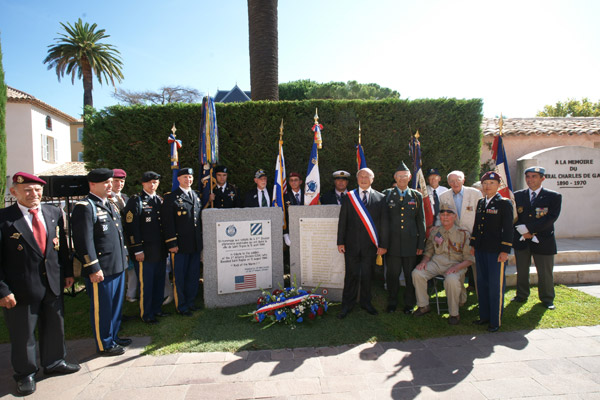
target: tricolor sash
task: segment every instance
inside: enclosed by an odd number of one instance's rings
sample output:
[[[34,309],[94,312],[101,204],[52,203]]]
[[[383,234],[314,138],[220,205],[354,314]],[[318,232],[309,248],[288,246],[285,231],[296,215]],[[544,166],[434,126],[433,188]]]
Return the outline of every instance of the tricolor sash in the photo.
[[[376,247],[380,247],[378,245],[379,238],[376,230],[374,222],[371,217],[369,212],[365,205],[360,198],[358,188],[353,191],[349,191],[348,195],[350,202],[357,213],[365,228],[369,234],[371,240]]]

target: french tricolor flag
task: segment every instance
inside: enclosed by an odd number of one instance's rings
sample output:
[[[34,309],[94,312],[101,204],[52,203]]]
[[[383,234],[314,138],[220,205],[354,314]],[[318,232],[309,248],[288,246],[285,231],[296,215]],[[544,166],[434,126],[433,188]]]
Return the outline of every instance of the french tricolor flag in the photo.
[[[505,151],[501,135],[495,136],[492,148],[492,158],[495,162],[495,172],[501,176],[502,180],[498,192],[504,197],[512,200],[514,205],[514,197],[512,185]]]
[[[320,189],[320,179],[318,163],[318,152],[316,140],[313,144],[310,157],[305,183],[305,188],[304,205],[319,205]]]

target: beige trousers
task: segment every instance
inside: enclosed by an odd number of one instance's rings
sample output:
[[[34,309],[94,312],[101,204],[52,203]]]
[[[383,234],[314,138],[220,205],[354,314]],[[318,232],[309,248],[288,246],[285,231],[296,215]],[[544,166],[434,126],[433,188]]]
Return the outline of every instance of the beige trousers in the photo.
[[[438,275],[444,276],[444,287],[448,302],[448,307],[450,316],[459,316],[459,305],[462,291],[464,288],[464,277],[467,269],[463,269],[457,273],[446,275],[445,273],[453,264],[445,266],[440,266],[433,259],[427,263],[426,268],[422,270],[414,269],[412,272],[412,279],[415,290],[418,307],[424,307],[429,305],[429,295],[427,291],[427,281]]]

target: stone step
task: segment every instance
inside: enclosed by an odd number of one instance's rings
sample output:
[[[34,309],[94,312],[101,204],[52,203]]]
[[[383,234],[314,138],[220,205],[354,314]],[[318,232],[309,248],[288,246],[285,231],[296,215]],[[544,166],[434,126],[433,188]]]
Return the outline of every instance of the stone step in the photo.
[[[584,263],[600,263],[600,250],[568,250],[564,251],[559,251],[555,256],[555,265],[568,265]],[[509,255],[508,265],[516,266],[514,253]]]
[[[563,284],[567,285],[576,284],[583,284],[592,283],[596,284],[600,283],[600,263],[579,263],[581,264],[555,265],[554,270],[554,282],[557,284]],[[507,286],[516,286],[516,280],[517,276],[516,271],[516,266],[510,264],[505,271]],[[538,280],[537,272],[535,266],[531,266],[530,269],[530,284],[537,284]]]

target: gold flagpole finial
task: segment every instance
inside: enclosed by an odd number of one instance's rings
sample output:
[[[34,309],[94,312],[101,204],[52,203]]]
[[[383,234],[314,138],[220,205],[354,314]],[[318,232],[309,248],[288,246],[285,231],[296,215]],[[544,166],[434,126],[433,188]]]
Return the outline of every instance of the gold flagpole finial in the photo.
[[[499,128],[499,136],[502,136],[503,122],[503,117],[501,112],[498,124]]]
[[[280,134],[279,132],[280,138],[280,144],[282,141],[283,133],[283,129],[284,125],[283,122],[283,118],[282,118],[280,126]]]
[[[419,130],[417,130],[414,136],[414,137],[418,139],[420,137]]]
[[[174,122],[173,125],[171,129],[171,130],[173,134],[174,136],[175,134],[175,133],[177,130]]]
[[[359,134],[358,140],[358,144],[361,145],[361,126],[360,121],[359,119],[359,124],[358,128]]]
[[[318,124],[318,108],[315,109],[315,114],[314,118],[315,124]]]

